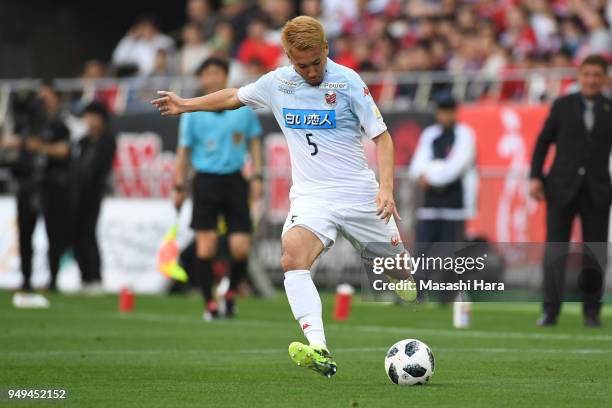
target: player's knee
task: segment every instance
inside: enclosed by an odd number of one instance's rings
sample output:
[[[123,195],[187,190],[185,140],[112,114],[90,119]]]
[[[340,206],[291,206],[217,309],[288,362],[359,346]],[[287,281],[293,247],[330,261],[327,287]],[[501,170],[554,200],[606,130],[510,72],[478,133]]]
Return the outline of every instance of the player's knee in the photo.
[[[304,261],[290,252],[284,251],[281,257],[280,261],[283,272],[292,271],[290,270],[306,269],[307,267]]]
[[[232,258],[239,261],[245,260],[248,258],[251,248],[251,239],[250,235],[242,233],[238,233],[229,235],[229,251]]]
[[[216,255],[215,252],[215,251],[208,249],[203,249],[199,248],[196,253],[197,257],[201,259],[211,259]]]
[[[249,255],[251,248],[250,242],[244,242],[239,244],[231,246],[230,249],[230,255],[235,259],[239,261],[242,261],[247,259]]]
[[[280,261],[283,272],[286,272],[295,269],[291,267],[295,264],[295,263],[292,256],[288,254],[284,253],[281,256]]]

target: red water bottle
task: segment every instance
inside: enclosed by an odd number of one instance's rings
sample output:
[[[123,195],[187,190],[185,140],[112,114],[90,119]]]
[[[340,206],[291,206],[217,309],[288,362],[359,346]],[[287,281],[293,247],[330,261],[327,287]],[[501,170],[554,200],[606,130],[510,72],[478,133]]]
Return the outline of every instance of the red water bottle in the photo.
[[[347,284],[340,284],[337,288],[333,316],[334,320],[339,321],[343,321],[347,319],[350,315],[351,310],[352,298],[354,293],[354,289],[351,285]]]
[[[128,313],[134,310],[134,294],[129,288],[125,287],[120,290],[119,296],[119,311],[123,313]]]

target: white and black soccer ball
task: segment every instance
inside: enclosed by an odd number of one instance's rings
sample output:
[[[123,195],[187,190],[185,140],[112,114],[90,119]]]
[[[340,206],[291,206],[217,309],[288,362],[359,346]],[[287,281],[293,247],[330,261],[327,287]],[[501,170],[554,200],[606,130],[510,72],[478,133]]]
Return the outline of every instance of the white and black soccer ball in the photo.
[[[394,344],[389,350],[385,358],[385,370],[389,378],[393,383],[401,385],[417,385],[426,384],[434,373],[435,366],[433,354],[428,346],[424,343],[415,339],[404,339]]]

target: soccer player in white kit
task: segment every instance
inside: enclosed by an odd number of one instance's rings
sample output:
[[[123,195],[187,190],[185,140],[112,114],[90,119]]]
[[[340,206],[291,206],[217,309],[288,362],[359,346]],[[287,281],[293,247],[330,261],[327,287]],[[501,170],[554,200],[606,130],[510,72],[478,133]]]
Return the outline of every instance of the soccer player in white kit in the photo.
[[[288,352],[295,363],[330,377],[338,369],[327,348],[323,325],[321,301],[309,270],[319,255],[334,243],[339,231],[358,249],[363,251],[368,243],[389,243],[387,256],[405,253],[393,215],[399,219],[393,195],[394,159],[392,140],[382,117],[365,84],[356,72],[328,59],[328,46],[322,25],[312,17],[300,16],[287,22],[282,31],[282,43],[292,65],[279,68],[262,76],[255,82],[238,89],[226,89],[198,98],[184,99],[171,92],[159,91],[160,97],[152,102],[164,116],[194,111],[219,111],[238,108],[245,105],[255,108],[269,107],[287,139],[291,159],[293,184],[290,193],[291,207],[283,228],[281,264],[285,275],[284,284],[291,309],[309,343],[292,342]],[[376,143],[380,185],[367,165],[361,141],[362,134]],[[397,293],[406,300],[414,298],[414,294]]]

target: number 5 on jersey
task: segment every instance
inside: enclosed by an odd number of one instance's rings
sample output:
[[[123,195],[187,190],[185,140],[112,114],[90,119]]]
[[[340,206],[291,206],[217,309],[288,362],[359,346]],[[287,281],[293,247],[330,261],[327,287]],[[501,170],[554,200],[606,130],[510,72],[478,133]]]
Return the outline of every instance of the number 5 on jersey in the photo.
[[[316,155],[318,152],[318,148],[317,144],[312,141],[311,138],[314,135],[311,133],[307,133],[306,136],[308,145],[312,146],[313,147],[313,151],[309,154],[312,156]]]

